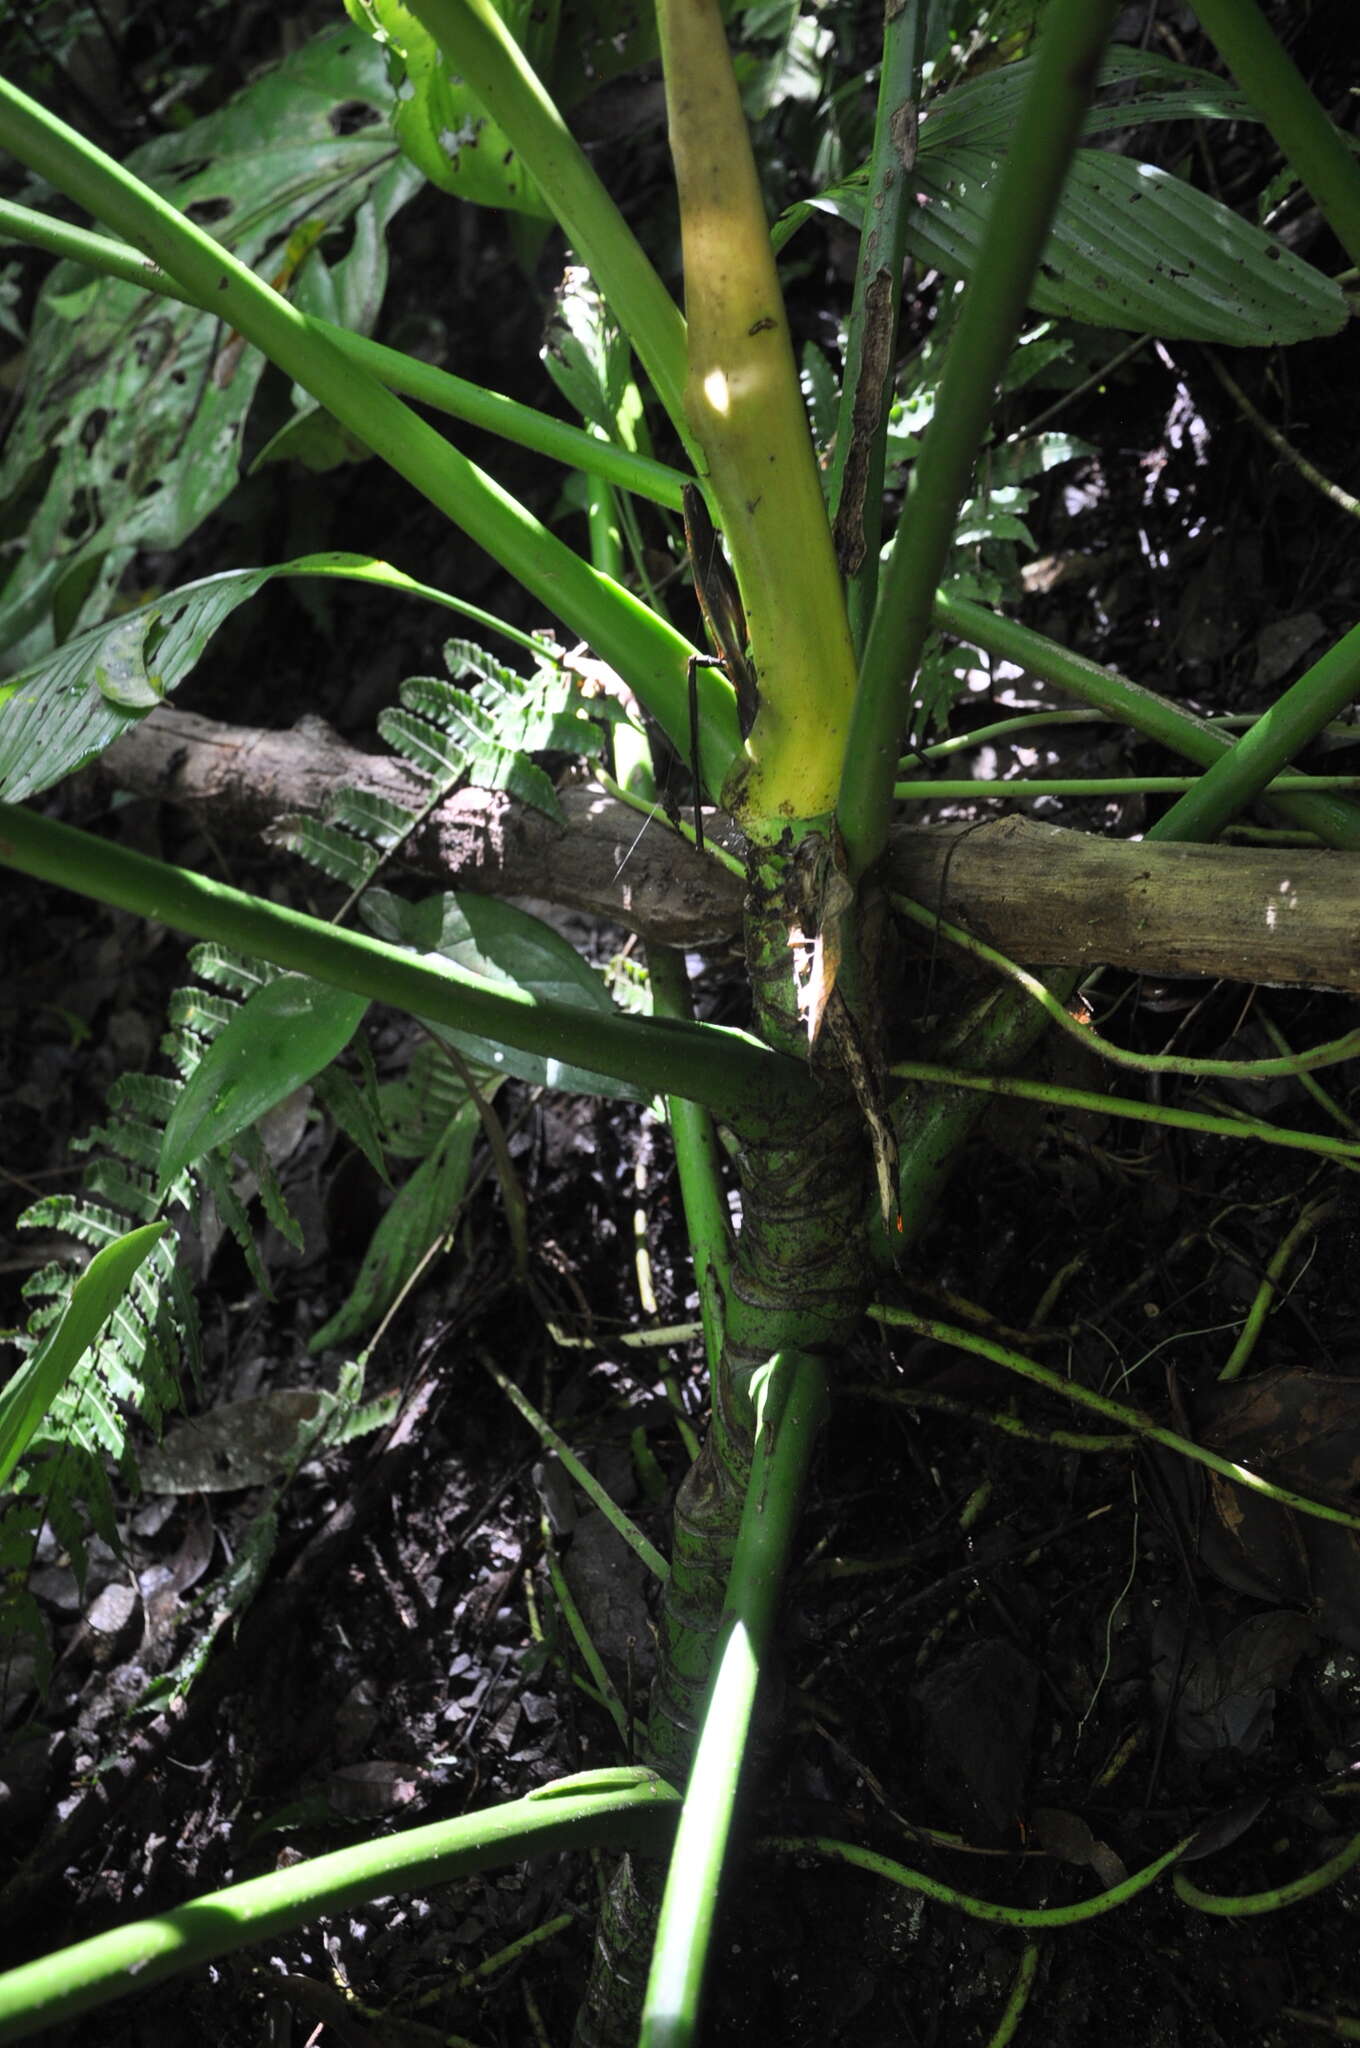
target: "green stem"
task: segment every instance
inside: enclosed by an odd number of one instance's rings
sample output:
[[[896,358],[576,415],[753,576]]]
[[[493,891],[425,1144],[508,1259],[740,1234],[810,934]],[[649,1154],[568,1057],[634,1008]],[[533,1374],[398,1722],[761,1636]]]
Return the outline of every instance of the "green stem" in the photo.
[[[721,1168],[721,1152],[711,1115],[700,1106],[675,1095],[667,1100],[668,1114],[703,1325],[706,1354],[711,1374],[719,1365],[723,1333],[723,1305],[731,1287],[731,1227]],[[668,948],[653,945],[647,949],[655,1015],[693,1021],[693,1007],[682,955]]]
[[[1031,1940],[1025,1944],[1007,2003],[985,2048],[1009,2048],[1026,2006],[1035,1981],[1041,1954],[1040,1944]]]
[[[1298,1078],[1305,1092],[1309,1094],[1326,1116],[1336,1123],[1353,1138],[1360,1139],[1360,1124],[1309,1074],[1300,1071]],[[1263,1009],[1258,1007],[1257,1016],[1270,1042],[1275,1045],[1282,1057],[1293,1057],[1292,1049],[1272,1017]]]
[[[498,1809],[375,1839],[226,1888],[162,1914],[93,1938],[0,1975],[0,2042],[16,2041],[225,1954],[353,1905],[567,1848],[663,1842],[679,1806],[679,1796],[651,1771],[607,1770],[565,1780]]]
[[[1311,1872],[1291,1883],[1254,1894],[1240,1895],[1218,1895],[1203,1891],[1181,1873],[1177,1872],[1173,1881],[1177,1894],[1185,1904],[1205,1913],[1227,1917],[1256,1916],[1275,1912],[1300,1903],[1335,1882],[1360,1861],[1360,1834],[1356,1834],[1338,1853]]]
[[[1360,264],[1360,169],[1347,142],[1321,107],[1254,0],[1196,0],[1194,12],[1354,263]]]
[[[1265,792],[1273,777],[1360,693],[1360,629],[1357,625],[1298,678],[1256,722],[1147,833],[1148,838],[1203,842],[1213,839],[1233,815]]]
[[[899,767],[906,769],[916,758],[932,762],[1043,729],[1081,725],[1096,725],[1120,722],[1113,713],[1095,709],[1056,709],[1021,713],[956,734],[923,747],[914,756],[905,756]],[[1200,722],[1225,735],[1249,729],[1257,720],[1251,714],[1213,714]],[[1326,728],[1327,734],[1360,744],[1360,726],[1343,720]]]
[[[937,592],[933,610],[934,622],[943,630],[1023,668],[1206,768],[1232,749],[1233,742],[1209,722],[1187,713],[1163,698],[1014,621],[1003,618],[974,603]],[[1360,851],[1360,806],[1339,797],[1290,795],[1271,799],[1271,808],[1293,825],[1316,834],[1326,844],[1339,850]]]
[[[742,1032],[706,1024],[607,1015],[544,1001],[466,973],[446,962],[434,966],[382,941],[340,929],[41,817],[21,807],[0,804],[0,859],[20,871],[197,937],[221,943],[421,1017],[624,1079],[650,1092],[682,1092],[742,1126],[815,1095],[800,1067]]]
[[[748,737],[742,784],[722,796],[749,834],[779,835],[789,818],[825,817],[834,801],[855,684],[853,647],[757,173],[718,0],[661,0],[658,11],[683,249],[688,346],[685,410],[703,461],[698,465],[722,524],[746,617],[759,708]]]
[[[481,1363],[539,1439],[544,1448],[557,1456],[573,1481],[587,1496],[653,1576],[664,1583],[670,1566],[628,1515],[623,1511],[570,1447],[515,1383],[503,1374],[488,1354],[479,1352]]]
[[[772,1360],[759,1398],[756,1449],[729,1581],[725,1615],[701,1729],[671,1857],[646,1994],[639,2048],[688,2048],[694,2040],[715,1912],[761,1671],[768,1658],[789,1551],[796,1531],[798,1508],[826,1402],[825,1371],[818,1361],[795,1353]]]
[[[318,326],[156,193],[0,77],[0,144],[152,256],[194,303],[207,302],[447,516],[466,531],[630,683],[682,753],[689,745],[688,642],[626,592],[595,571],[383,385],[344,357]],[[719,787],[741,745],[734,706],[728,686],[702,673],[704,776]]]
[[[683,397],[686,373],[685,326],[680,312],[508,28],[488,0],[408,0],[411,7],[514,146],[630,340],[676,430],[687,439]]]
[[[1201,791],[1207,776],[1153,776],[1056,778],[1025,775],[1003,780],[968,778],[914,779],[894,784],[894,801],[980,801],[1017,802],[1043,797],[1106,798],[1134,795],[1191,795]],[[1249,790],[1229,806],[1226,799],[1212,803],[1213,816],[1226,811],[1223,823],[1238,809],[1254,801],[1257,794],[1273,800],[1276,794],[1319,794],[1360,789],[1360,775],[1317,776],[1284,773],[1263,783],[1259,791]],[[1216,837],[1221,825],[1212,829],[1171,835],[1181,839],[1207,840]],[[1210,798],[1197,796],[1197,807],[1207,818],[1212,796],[1223,797],[1221,784]],[[1234,779],[1255,781],[1237,765]]]
[[[1275,1250],[1255,1294],[1242,1328],[1230,1354],[1218,1376],[1220,1382],[1231,1382],[1239,1377],[1249,1361],[1284,1276],[1301,1242],[1316,1232],[1322,1222],[1332,1213],[1335,1204],[1327,1198],[1307,1205]]]
[[[378,378],[389,390],[567,466],[578,468],[676,512],[682,510],[683,474],[524,404],[314,315],[311,328],[331,342],[347,360]],[[213,301],[187,295],[184,286],[125,244],[0,199],[0,238],[12,237],[101,274],[215,314],[219,310]]]
[[[1330,1137],[1244,1119],[1238,1120],[1052,1084],[925,1062],[897,1061],[889,1069],[894,1077],[922,1084],[1044,1103],[1050,1107],[1083,1111],[1226,1138],[1248,1139],[1348,1162],[1360,1162],[1360,1146]]]
[[[909,176],[916,156],[921,63],[924,52],[927,0],[907,0],[900,8],[885,8],[883,53],[861,237],[846,344],[844,373],[828,493],[837,557],[847,581],[847,600],[855,651],[862,650],[877,597],[886,451],[883,428],[892,394],[908,220],[914,199]]]
[[[1024,989],[1043,1009],[1049,1020],[1087,1050],[1115,1064],[1147,1073],[1175,1073],[1192,1078],[1261,1079],[1295,1078],[1360,1056],[1360,1029],[1298,1055],[1287,1049],[1277,1058],[1242,1060],[1139,1053],[1114,1044],[1086,1024],[1080,1023],[1038,977],[972,934],[941,919],[938,914],[909,899],[890,892],[888,902],[900,914],[990,966]]]
[[[979,1899],[889,1858],[851,1843],[823,1837],[766,1837],[757,1846],[765,1852],[798,1856],[811,1853],[864,1870],[975,1919],[995,1924],[1037,1928],[1051,1928],[1082,1924],[1119,1908],[1155,1881],[1181,1855],[1191,1837],[1181,1841],[1151,1863],[1097,1896],[1068,1906],[1049,1908],[1020,1908]]]
[[[614,1722],[621,1752],[626,1755],[634,1754],[634,1733],[628,1712],[601,1658],[560,1563],[551,1525],[545,1513],[541,1518],[541,1534],[548,1566],[549,1580],[562,1618],[589,1676],[590,1683],[577,1677],[576,1681],[589,1696],[597,1699]]]
[[[1050,1449],[1068,1450],[1081,1454],[1109,1454],[1135,1450],[1138,1440],[1132,1433],[1094,1434],[1054,1428],[1041,1428],[1007,1412],[976,1407],[948,1395],[921,1388],[905,1386],[867,1387],[846,1389],[883,1404],[938,1412],[960,1418],[974,1427],[990,1428],[1024,1441],[1043,1444]],[[837,1576],[835,1564],[814,1568],[808,1576]]]
[[[1332,504],[1352,518],[1360,517],[1360,501],[1317,469],[1287,437],[1264,416],[1224,366],[1212,349],[1206,348],[1204,354],[1213,372],[1243,414],[1272,446],[1317,490]]]
[[[966,1142],[985,1112],[985,1098],[964,1090],[940,1089],[905,1094],[893,1107],[892,1121],[899,1143],[899,1228],[892,1243],[886,1233],[879,1233],[872,1248],[879,1266],[890,1266],[916,1245],[937,1213],[939,1199]],[[957,1068],[983,1074],[1008,1072],[1026,1056],[1046,1027],[1046,1014],[1031,1000],[1013,991],[995,991],[970,1008],[943,1048]],[[1072,969],[1049,977],[1046,986],[1059,1003],[1066,1003],[1075,993],[1081,976]]]
[[[976,1354],[1042,1387],[1062,1399],[1088,1409],[1186,1459],[1202,1465],[1255,1494],[1315,1518],[1360,1530],[1360,1517],[1273,1484],[1243,1466],[1161,1426],[1139,1410],[1104,1396],[980,1335],[898,1308],[875,1303],[868,1312],[877,1320],[912,1331],[950,1348]]]
[[[1048,0],[1031,80],[996,188],[977,264],[952,337],[935,413],[926,434],[884,576],[865,650],[836,810],[853,881],[878,859],[886,843],[895,767],[910,713],[911,691],[931,621],[931,608],[953,538],[957,509],[966,493],[994,397],[1055,211],[1116,12],[1116,0]]]

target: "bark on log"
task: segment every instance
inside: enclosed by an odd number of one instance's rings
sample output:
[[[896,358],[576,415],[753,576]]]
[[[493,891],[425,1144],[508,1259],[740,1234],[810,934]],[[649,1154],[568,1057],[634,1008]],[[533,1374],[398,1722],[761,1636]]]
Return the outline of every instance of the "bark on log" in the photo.
[[[888,885],[965,926],[1021,963],[1057,966],[1106,963],[1149,974],[1186,974],[1360,992],[1360,856],[1339,853],[1112,841],[1010,815],[982,825],[899,827],[892,836],[886,870]],[[654,940],[686,947],[716,941],[740,927],[742,884],[667,830],[585,784],[560,791],[565,827],[503,793],[464,789],[439,806],[403,850],[402,862],[447,887],[540,898],[602,916]],[[211,818],[215,830],[262,831],[290,814],[320,817],[342,783],[418,809],[424,786],[399,758],[359,753],[314,717],[285,732],[233,727],[165,705],[106,752],[100,770],[123,789],[173,802]],[[721,841],[722,819],[707,829]]]

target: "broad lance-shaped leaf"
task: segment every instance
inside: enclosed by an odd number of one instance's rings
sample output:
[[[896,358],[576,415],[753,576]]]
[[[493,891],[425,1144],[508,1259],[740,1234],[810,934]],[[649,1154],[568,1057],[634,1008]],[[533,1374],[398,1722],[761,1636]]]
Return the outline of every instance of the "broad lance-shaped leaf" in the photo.
[[[160,1157],[160,1179],[163,1187],[203,1154],[233,1139],[340,1054],[353,1036],[368,1006],[366,999],[295,974],[285,974],[256,991],[216,1037],[186,1085],[167,1124]]]
[[[1182,65],[1159,53],[1116,44],[1109,48],[1102,63],[1098,93],[1113,89],[1120,97],[1091,103],[1082,125],[1085,138],[1133,126],[1196,119],[1260,120],[1237,85],[1202,69]],[[947,143],[979,144],[994,150],[1005,148],[1033,72],[1034,58],[1025,58],[956,85],[928,107],[921,136],[922,150],[935,150]]]
[[[418,904],[407,903],[381,890],[371,889],[360,904],[361,914],[377,937],[450,960],[464,970],[532,994],[535,998],[612,1016],[615,1007],[599,976],[561,935],[532,915],[497,899],[474,896],[437,895]],[[568,1092],[632,1100],[643,1099],[637,1089],[619,1080],[542,1055],[520,1051],[475,1035],[433,1025],[428,1028],[493,1073]]]
[[[59,1322],[38,1351],[9,1382],[0,1396],[0,1486],[5,1483],[69,1378],[127,1294],[138,1269],[170,1226],[156,1221],[129,1232],[99,1250],[73,1286]]]
[[[1107,327],[1235,346],[1279,345],[1338,332],[1349,315],[1340,287],[1255,226],[1164,171],[1111,154],[1077,151],[1028,302],[1037,310]],[[951,145],[932,154],[923,147],[912,175],[920,201],[907,226],[907,247],[918,260],[964,280],[976,267],[998,159],[984,147]],[[862,227],[865,188],[858,176],[823,192],[786,215],[775,239],[786,240],[806,208],[827,212]]]

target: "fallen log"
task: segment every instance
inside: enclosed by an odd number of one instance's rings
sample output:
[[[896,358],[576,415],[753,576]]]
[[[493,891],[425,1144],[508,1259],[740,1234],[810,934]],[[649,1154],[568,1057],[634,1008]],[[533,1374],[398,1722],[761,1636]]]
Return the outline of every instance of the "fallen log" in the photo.
[[[1068,966],[1104,963],[1151,975],[1192,975],[1360,992],[1360,856],[1323,851],[1164,844],[1105,839],[1011,815],[978,824],[897,827],[885,862],[887,883],[1026,965]],[[688,948],[714,942],[740,928],[742,884],[671,831],[659,813],[650,820],[586,783],[568,784],[559,793],[565,825],[502,792],[461,789],[431,813],[402,850],[402,863],[446,887],[538,898],[601,916],[652,940]],[[164,705],[106,752],[99,769],[120,788],[187,807],[222,831],[267,832],[289,816],[323,817],[342,784],[417,809],[426,800],[424,786],[399,758],[354,750],[321,720],[309,717],[287,732],[235,727]],[[716,815],[706,832],[722,844],[725,822]]]

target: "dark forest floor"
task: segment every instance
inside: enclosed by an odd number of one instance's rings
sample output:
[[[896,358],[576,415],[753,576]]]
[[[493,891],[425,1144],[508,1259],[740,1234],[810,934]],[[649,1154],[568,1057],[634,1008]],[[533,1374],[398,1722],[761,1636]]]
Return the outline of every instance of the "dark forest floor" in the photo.
[[[1165,1457],[1074,1448],[1088,1423],[984,1363],[873,1325],[840,1370],[787,1601],[776,1699],[724,1918],[708,2040],[959,2048],[991,2041],[1021,1960],[1023,1937],[831,1862],[762,1852],[764,1833],[830,1836],[871,1846],[964,1892],[1030,1908],[1087,1898],[1213,1823],[1192,1877],[1212,1894],[1259,1893],[1321,1866],[1360,1824],[1360,1556],[1350,1533],[1301,1524]],[[619,1755],[613,1724],[580,1687],[547,1589],[535,1439],[484,1370],[488,1359],[519,1383],[663,1548],[667,1506],[649,1495],[653,1458],[672,1487],[686,1456],[661,1375],[702,1423],[701,1346],[627,1350],[618,1335],[695,1314],[666,1130],[646,1109],[538,1096],[512,1082],[496,1101],[529,1208],[531,1283],[519,1282],[493,1173],[374,1354],[367,1392],[402,1389],[404,1422],[308,1462],[283,1497],[276,1559],[238,1629],[228,1624],[182,1705],[139,1710],[146,1685],[183,1656],[262,1511],[264,1490],[119,1492],[120,1553],[97,1541],[83,1591],[50,1531],[32,1575],[56,1665],[45,1700],[11,1669],[0,1743],[0,1928],[11,1961],[373,1832],[482,1807]],[[1066,1376],[1126,1400],[1310,1493],[1360,1499],[1360,1196],[1343,1170],[1301,1155],[1017,1106],[985,1119],[899,1297],[954,1323],[971,1318]],[[1193,347],[1152,345],[1062,416],[1097,452],[1057,473],[1032,517],[1046,564],[1018,605],[1028,623],[1201,710],[1255,710],[1360,614],[1352,524],[1259,441]],[[109,2009],[60,2038],[104,2044],[564,2044],[585,1980],[602,1867],[563,1858],[356,1910]],[[1350,1875],[1288,1910],[1246,1919],[1191,1909],[1164,1879],[1104,1918],[1043,1934],[1019,2040],[1113,2048],[1280,2046],[1360,2029],[1359,1882]],[[100,1120],[109,1083],[155,1062],[167,996],[186,976],[177,939],[13,878],[0,895],[0,1325],[19,1321],[24,1277],[62,1248],[12,1228],[30,1199],[79,1182],[69,1141]],[[233,1242],[197,1247],[206,1358],[191,1410],[334,1379],[344,1353],[308,1356],[307,1340],[346,1295],[387,1196],[329,1124],[298,1119],[278,1165],[307,1246],[263,1241],[275,1299],[263,1300]],[[361,745],[401,676],[428,668],[435,640],[413,610],[386,619],[343,597],[319,613],[273,589],[229,629],[179,701],[213,715],[276,725],[315,709]],[[1337,996],[1104,975],[1097,1007],[1126,1044],[1213,1056],[1269,1052],[1266,1019],[1297,1049],[1345,1031],[1354,1007]],[[560,1538],[568,1577],[621,1692],[642,1702],[649,1660],[649,1591],[591,1515]],[[173,812],[137,803],[95,822],[78,788],[73,813],[148,849],[314,909],[315,884],[260,846],[216,846]],[[364,470],[252,501],[248,559],[362,542],[374,479]],[[447,288],[459,372],[494,384],[525,324],[513,271],[493,239]],[[1290,351],[1285,428],[1325,471],[1357,443],[1353,341]],[[380,508],[389,559],[510,614],[517,600],[424,512],[394,498]],[[1054,772],[1165,772],[1175,767],[1132,736],[1083,728],[1027,764]],[[1306,1207],[1317,1209],[1238,1386],[1216,1385],[1271,1257]],[[1296,1083],[1219,1084],[1214,1098],[1250,1115],[1326,1130],[1328,1113]],[[1145,800],[1033,805],[1038,816],[1129,837],[1155,815]],[[957,707],[955,730],[1050,696],[1001,676]],[[953,993],[938,962],[909,968],[907,1013],[938,1015]],[[738,1019],[730,967],[717,955],[703,967],[708,1013]],[[240,523],[202,533],[178,581],[240,544]],[[411,1046],[406,1025],[388,1017],[375,1035],[380,1071],[396,1072]],[[402,230],[418,262],[438,211],[420,201]],[[657,1298],[640,1304],[634,1253],[641,1230]],[[1357,1109],[1353,1068],[1325,1077],[1340,1109]],[[1057,1060],[1054,1076],[1093,1087],[1101,1070]],[[520,1941],[524,1950],[478,1982],[477,1965]],[[1264,404],[1265,363],[1234,362]]]

